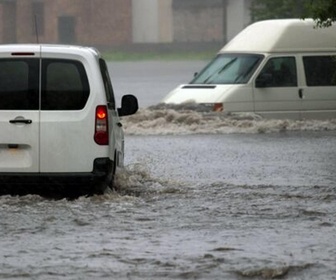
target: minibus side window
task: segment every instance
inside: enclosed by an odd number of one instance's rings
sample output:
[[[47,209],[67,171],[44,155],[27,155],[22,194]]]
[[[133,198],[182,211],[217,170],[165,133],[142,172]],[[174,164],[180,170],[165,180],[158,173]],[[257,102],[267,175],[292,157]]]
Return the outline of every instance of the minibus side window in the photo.
[[[307,86],[312,86],[310,87],[319,86],[336,86],[336,56],[303,56],[303,61]]]
[[[297,87],[297,75],[295,57],[276,57],[268,60],[268,61],[258,76],[256,80],[256,87]]]

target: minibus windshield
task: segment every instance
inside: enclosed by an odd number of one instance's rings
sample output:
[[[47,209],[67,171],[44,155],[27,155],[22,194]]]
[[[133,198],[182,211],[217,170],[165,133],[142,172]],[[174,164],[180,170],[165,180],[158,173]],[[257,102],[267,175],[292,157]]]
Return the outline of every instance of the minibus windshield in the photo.
[[[264,55],[252,54],[219,54],[189,83],[194,84],[243,84],[247,83],[261,61]]]

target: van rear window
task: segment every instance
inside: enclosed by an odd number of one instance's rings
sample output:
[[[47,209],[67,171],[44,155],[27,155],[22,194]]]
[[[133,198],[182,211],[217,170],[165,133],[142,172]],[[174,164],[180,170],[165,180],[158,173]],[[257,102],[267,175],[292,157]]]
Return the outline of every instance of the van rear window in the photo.
[[[38,88],[39,70],[39,59],[0,59],[0,110],[38,110],[39,106],[39,92]]]
[[[44,59],[42,63],[42,89],[41,110],[78,110],[83,109],[88,99],[90,90],[87,76],[83,65],[79,61],[69,60]]]
[[[83,109],[88,99],[90,91],[88,79],[84,67],[79,61],[58,59],[42,59],[41,103],[39,100],[40,93],[39,88],[39,76],[40,60],[37,58],[22,58],[14,59],[0,59],[0,110],[39,110],[40,106],[42,110],[79,110]]]
[[[303,61],[305,70],[305,74],[307,86],[336,86],[336,56],[304,56]]]

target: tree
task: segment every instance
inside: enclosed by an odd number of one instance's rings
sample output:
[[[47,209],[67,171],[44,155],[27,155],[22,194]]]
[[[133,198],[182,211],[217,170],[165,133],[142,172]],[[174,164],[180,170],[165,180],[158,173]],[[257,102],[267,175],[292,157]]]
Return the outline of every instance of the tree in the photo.
[[[310,7],[310,12],[311,16],[316,22],[318,27],[328,27],[332,25],[332,23],[336,21],[336,0],[311,0]]]
[[[253,0],[251,6],[251,13],[252,21],[256,21],[268,19],[285,18],[312,18],[315,20],[318,27],[327,27],[336,21],[336,0],[295,0],[297,1],[289,0]]]
[[[307,7],[312,0],[295,0],[297,1],[289,0],[253,0],[251,6],[251,13],[252,21],[256,21],[269,19],[292,18],[301,18],[309,12]]]

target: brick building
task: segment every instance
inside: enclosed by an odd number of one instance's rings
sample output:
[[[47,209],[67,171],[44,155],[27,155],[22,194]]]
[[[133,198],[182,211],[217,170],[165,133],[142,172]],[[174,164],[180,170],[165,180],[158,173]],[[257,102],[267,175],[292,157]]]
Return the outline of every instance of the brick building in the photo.
[[[180,42],[206,42],[217,41],[224,42],[224,29],[225,11],[226,5],[223,5],[223,0],[212,0],[208,1],[200,0],[191,0],[181,1],[175,0],[173,2],[174,20],[173,24],[174,36],[174,40]]]
[[[250,5],[253,0],[132,0],[133,37],[132,41],[136,43],[156,43],[169,42],[180,43],[215,42],[222,43],[231,39],[240,31],[251,22],[250,13]]]
[[[34,43],[38,41],[42,43],[64,43],[95,46],[100,47],[124,47],[133,43],[142,44],[160,44],[180,43],[185,44],[196,43],[216,43],[221,44],[231,38],[248,24],[250,20],[249,13],[249,7],[251,0],[110,0],[0,0],[0,43]]]
[[[24,0],[0,0],[0,43],[34,43],[37,41],[36,30],[37,30],[39,43],[62,43],[85,44],[100,46],[110,46],[131,43],[132,37],[132,25],[131,0]]]

